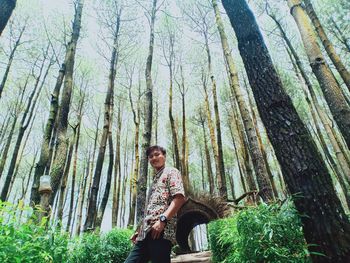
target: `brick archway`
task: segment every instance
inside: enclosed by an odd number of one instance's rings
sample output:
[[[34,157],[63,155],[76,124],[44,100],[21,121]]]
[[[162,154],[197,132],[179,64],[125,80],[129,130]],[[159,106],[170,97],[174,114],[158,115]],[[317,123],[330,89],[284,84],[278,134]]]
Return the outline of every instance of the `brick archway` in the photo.
[[[190,248],[188,242],[188,237],[192,229],[196,226],[202,224],[206,224],[213,220],[217,219],[221,217],[217,211],[216,211],[208,205],[202,202],[189,198],[183,206],[178,213],[177,227],[176,236],[177,241],[182,253],[189,252]]]

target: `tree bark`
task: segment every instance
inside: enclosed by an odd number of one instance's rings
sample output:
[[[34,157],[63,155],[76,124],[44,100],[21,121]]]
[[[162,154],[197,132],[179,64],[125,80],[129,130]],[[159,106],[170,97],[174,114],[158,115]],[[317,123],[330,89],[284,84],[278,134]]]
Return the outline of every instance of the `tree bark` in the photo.
[[[142,148],[141,152],[140,169],[140,175],[138,180],[137,189],[137,223],[143,218],[144,212],[145,203],[147,186],[148,164],[148,159],[146,155],[146,149],[150,146],[152,134],[152,100],[153,86],[151,73],[152,69],[153,54],[154,44],[154,36],[155,24],[157,8],[157,0],[153,0],[151,13],[150,20],[150,35],[148,56],[147,58],[145,74],[146,81],[145,104],[144,117],[145,115],[144,124],[145,122],[144,128]]]
[[[70,107],[71,98],[73,87],[73,75],[75,58],[77,43],[79,37],[81,25],[81,20],[83,5],[83,0],[78,0],[75,7],[75,13],[73,25],[73,29],[71,39],[67,46],[66,63],[66,67],[62,97],[61,105],[60,105],[58,114],[58,118],[56,150],[56,157],[53,162],[50,177],[51,175],[51,180],[52,192],[50,202],[52,206],[56,194],[60,184],[61,179],[63,175],[64,168],[66,161],[66,155],[68,144],[67,138],[68,118]]]
[[[86,166],[83,170],[85,174],[81,184],[80,187],[78,200],[77,205],[76,226],[75,233],[78,237],[80,234],[82,218],[82,214],[84,199],[86,190],[87,180],[89,175],[89,171],[90,159],[91,157],[89,152],[88,157],[88,158],[86,161]]]
[[[130,180],[131,200],[131,204],[128,223],[128,226],[134,226],[135,220],[136,203],[137,193],[137,183],[139,172],[140,159],[139,150],[139,143],[140,121],[140,101],[141,83],[139,79],[138,88],[138,97],[136,109],[135,110],[131,94],[131,87],[132,82],[130,84],[129,89],[129,98],[133,115],[133,119],[135,127],[135,131],[134,148],[135,156],[134,167],[132,177]],[[115,220],[115,224],[111,223],[114,227],[116,224],[116,218]],[[132,77],[131,76],[131,81],[132,81]]]
[[[320,22],[314,9],[310,0],[303,0],[305,4],[305,7],[306,11],[310,18],[319,37],[328,55],[332,61],[334,65],[338,71],[345,84],[350,91],[350,72],[347,70],[340,57],[337,53],[333,45],[326,34],[321,23]]]
[[[298,195],[293,199],[299,214],[306,215],[301,217],[305,237],[307,242],[314,245],[308,248],[311,253],[314,262],[346,262],[350,255],[350,223],[334,190],[331,178],[324,163],[317,150],[316,146],[307,130],[297,114],[290,99],[283,89],[281,81],[278,76],[253,14],[244,0],[223,0],[222,2],[236,34],[239,50],[256,100],[260,115],[268,133],[271,142],[275,149],[276,155],[280,163],[286,183],[292,195]],[[316,254],[323,253],[325,257]]]
[[[301,5],[300,0],[288,0],[288,5],[295,20],[298,26],[311,67],[317,79],[336,122],[349,148],[350,148],[350,108],[337,82],[327,64],[317,43],[315,34],[304,10]]]
[[[0,2],[0,37],[12,13],[15,8],[16,4],[16,0],[4,0]]]
[[[50,141],[56,139],[53,135],[54,127],[56,123],[57,115],[59,107],[59,95],[65,73],[65,64],[62,64],[56,82],[55,87],[52,94],[51,93],[50,110],[48,120],[45,127],[44,135],[42,140],[41,149],[39,160],[36,164],[35,169],[34,176],[31,193],[30,202],[33,206],[40,202],[40,195],[38,191],[39,187],[40,176],[44,174],[46,168],[51,160],[50,155]],[[67,51],[66,57],[68,53]]]
[[[210,193],[214,193],[215,186],[213,176],[211,161],[209,150],[206,133],[205,124],[205,120],[204,113],[201,108],[199,112],[199,121],[201,125],[203,133],[204,147],[205,154],[206,160],[206,167],[209,185],[209,189]]]
[[[117,116],[117,121],[116,142],[116,151],[114,163],[115,163],[114,168],[114,188],[113,197],[112,218],[112,225],[117,226],[118,222],[118,217],[120,200],[121,178],[122,174],[121,173],[121,149],[120,145],[121,137],[121,127],[122,123],[121,116],[121,109],[119,104],[119,106]]]

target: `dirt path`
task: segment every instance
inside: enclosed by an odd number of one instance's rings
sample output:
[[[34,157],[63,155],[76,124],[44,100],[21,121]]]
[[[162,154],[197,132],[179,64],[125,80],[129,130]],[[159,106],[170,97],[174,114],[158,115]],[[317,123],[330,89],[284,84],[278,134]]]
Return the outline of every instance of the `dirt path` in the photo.
[[[186,254],[177,256],[170,261],[173,263],[211,263],[210,256],[211,258],[211,252],[209,251],[206,251],[202,252],[194,253],[190,254]]]

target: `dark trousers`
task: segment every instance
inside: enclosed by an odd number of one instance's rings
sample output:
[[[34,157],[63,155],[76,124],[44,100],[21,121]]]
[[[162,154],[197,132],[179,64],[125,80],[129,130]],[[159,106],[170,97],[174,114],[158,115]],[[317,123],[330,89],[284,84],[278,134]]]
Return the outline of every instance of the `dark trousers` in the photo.
[[[154,240],[148,234],[144,241],[139,241],[135,244],[128,257],[124,263],[146,263],[150,261],[153,263],[170,263],[171,245],[172,247],[171,241],[161,238]]]

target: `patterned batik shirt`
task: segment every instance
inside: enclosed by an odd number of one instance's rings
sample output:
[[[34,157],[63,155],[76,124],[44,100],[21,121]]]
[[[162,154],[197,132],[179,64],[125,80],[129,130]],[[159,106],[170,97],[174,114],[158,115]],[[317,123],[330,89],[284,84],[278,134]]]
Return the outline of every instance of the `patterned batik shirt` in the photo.
[[[138,236],[136,240],[139,241],[143,240],[150,231],[153,224],[158,220],[159,220],[159,216],[167,210],[175,195],[180,194],[184,196],[184,189],[181,174],[176,168],[166,167],[156,173],[153,179],[153,182],[149,191],[146,202],[146,208],[144,217],[141,223]],[[176,244],[176,225],[177,219],[175,215],[171,220],[168,220],[164,230],[164,239],[170,240],[172,244]]]

